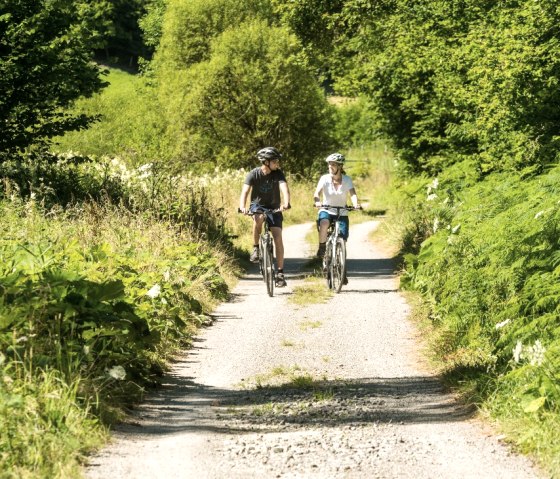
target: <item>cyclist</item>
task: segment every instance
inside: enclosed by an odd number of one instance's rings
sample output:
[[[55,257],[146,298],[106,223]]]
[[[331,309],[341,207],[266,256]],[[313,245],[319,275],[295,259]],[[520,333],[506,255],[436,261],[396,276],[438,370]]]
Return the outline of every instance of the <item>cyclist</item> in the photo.
[[[349,194],[353,206],[356,208],[361,208],[356,191],[351,178],[345,174],[343,166],[345,162],[345,157],[339,153],[333,153],[324,160],[328,163],[328,174],[321,176],[314,194],[314,202],[316,207],[321,207],[323,204],[333,206],[344,207],[347,203],[347,198]],[[329,225],[336,217],[337,211],[333,209],[329,210],[325,208],[320,208],[318,215],[317,222],[319,241],[319,247],[317,253],[317,258],[322,258],[325,254],[327,234]],[[347,211],[341,210],[339,220],[339,226],[342,238],[346,241],[349,234],[349,220]],[[346,277],[344,281],[347,283]]]
[[[266,218],[274,240],[277,266],[276,283],[277,288],[286,286],[283,268],[284,264],[284,249],[282,235],[282,224],[283,218],[282,211],[290,208],[290,194],[287,182],[284,174],[280,168],[281,153],[275,147],[266,147],[258,151],[257,156],[262,166],[255,168],[248,173],[243,184],[239,202],[239,210],[244,213],[257,210],[259,206],[269,209],[281,209]],[[253,250],[250,257],[250,261],[255,263],[259,262],[259,250],[258,246],[259,238],[266,215],[259,214],[253,216]],[[251,207],[246,209],[246,203],[250,192]]]

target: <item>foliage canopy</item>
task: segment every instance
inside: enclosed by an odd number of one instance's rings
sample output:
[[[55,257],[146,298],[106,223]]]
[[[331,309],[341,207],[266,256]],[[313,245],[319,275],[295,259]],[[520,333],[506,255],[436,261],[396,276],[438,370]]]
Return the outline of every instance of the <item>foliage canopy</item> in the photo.
[[[175,157],[183,164],[202,163],[236,168],[253,166],[256,151],[266,145],[274,145],[286,153],[286,168],[295,173],[303,172],[315,158],[333,145],[328,133],[331,117],[331,110],[324,95],[302,57],[300,42],[284,28],[271,23],[268,3],[260,1],[243,2],[243,6],[221,0],[207,2],[171,2],[165,19],[162,39],[155,63],[162,104],[167,108],[170,131],[169,135],[180,139]],[[235,15],[229,16],[224,13],[236,7]],[[233,18],[244,21],[231,25]]]
[[[49,138],[67,131],[84,128],[94,119],[81,115],[72,115],[62,110],[80,96],[89,95],[102,87],[103,83],[99,77],[99,68],[90,61],[92,49],[100,39],[99,32],[103,26],[103,20],[99,16],[107,4],[104,0],[89,2],[75,2],[68,0],[4,0],[0,9],[0,116],[1,133],[0,138],[0,161],[4,161],[9,155],[25,149],[32,145],[46,144]]]

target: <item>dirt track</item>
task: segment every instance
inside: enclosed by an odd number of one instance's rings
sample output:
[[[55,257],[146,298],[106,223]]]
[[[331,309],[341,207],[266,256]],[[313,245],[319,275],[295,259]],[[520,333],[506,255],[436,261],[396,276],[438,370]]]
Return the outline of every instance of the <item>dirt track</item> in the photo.
[[[193,350],[186,352],[166,379],[165,387],[149,397],[130,421],[115,430],[114,443],[93,458],[85,472],[88,478],[350,478],[541,478],[526,458],[513,455],[501,441],[444,391],[437,378],[422,369],[417,334],[407,320],[408,306],[397,290],[392,262],[365,239],[376,222],[352,225],[348,248],[349,284],[327,303],[296,308],[287,301],[292,290],[301,280],[301,268],[312,254],[303,239],[311,225],[297,226],[285,229],[287,288],[276,290],[274,298],[269,298],[255,268],[237,285],[230,302],[222,304],[214,313],[214,324],[201,332]]]

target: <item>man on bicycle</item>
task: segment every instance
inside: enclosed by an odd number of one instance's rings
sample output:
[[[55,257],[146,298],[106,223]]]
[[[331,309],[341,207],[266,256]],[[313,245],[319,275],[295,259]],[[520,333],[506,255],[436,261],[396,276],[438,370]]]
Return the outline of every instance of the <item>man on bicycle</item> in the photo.
[[[343,167],[346,158],[340,153],[333,153],[326,158],[329,173],[321,176],[316,188],[314,195],[314,200],[315,206],[320,208],[323,204],[333,206],[344,207],[347,203],[347,196],[350,195],[351,202],[355,208],[360,208],[358,197],[351,178],[345,174]],[[322,258],[325,253],[327,234],[329,225],[336,217],[336,210],[330,211],[324,208],[319,210],[317,221],[319,240],[319,245],[317,257]],[[348,212],[343,210],[339,219],[339,224],[341,235],[346,241],[349,233],[349,223]],[[322,194],[322,202],[320,197]]]
[[[261,167],[256,167],[248,173],[243,184],[239,202],[239,210],[244,213],[257,211],[259,206],[269,209],[281,210],[270,215],[257,214],[253,216],[253,250],[250,257],[250,261],[255,263],[259,261],[259,250],[258,246],[259,238],[265,219],[268,223],[274,240],[277,266],[276,283],[277,288],[286,286],[283,269],[284,263],[284,249],[282,235],[282,224],[283,218],[282,211],[290,208],[290,193],[285,176],[280,167],[281,154],[275,147],[267,147],[262,149],[257,153],[257,157],[261,163]],[[247,210],[246,203],[250,192],[251,207]]]

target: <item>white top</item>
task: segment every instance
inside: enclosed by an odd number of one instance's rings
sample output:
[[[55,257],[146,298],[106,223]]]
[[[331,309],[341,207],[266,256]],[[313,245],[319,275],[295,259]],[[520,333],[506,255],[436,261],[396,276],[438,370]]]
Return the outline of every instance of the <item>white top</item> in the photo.
[[[316,190],[316,192],[322,192],[323,200],[322,198],[322,203],[332,206],[342,207],[347,205],[347,197],[350,190],[354,188],[352,180],[349,176],[343,174],[341,183],[337,188],[333,183],[331,174],[324,174],[319,180]],[[341,216],[348,216],[348,211],[342,210],[340,213]],[[337,214],[335,209],[331,209],[327,212],[331,214]],[[323,208],[319,211],[327,211],[327,209]]]

